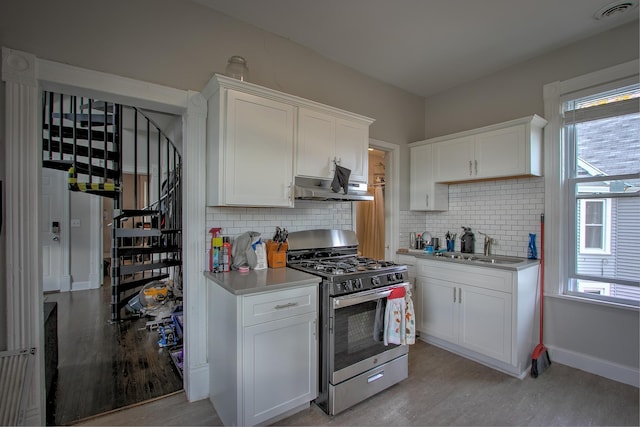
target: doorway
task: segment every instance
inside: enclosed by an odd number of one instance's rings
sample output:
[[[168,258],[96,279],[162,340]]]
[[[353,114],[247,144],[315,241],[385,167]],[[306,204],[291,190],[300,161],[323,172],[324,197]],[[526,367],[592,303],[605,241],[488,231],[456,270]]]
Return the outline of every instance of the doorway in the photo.
[[[43,265],[53,264],[49,240],[58,243],[59,259],[69,259],[72,286],[68,289],[59,286],[43,296],[45,306],[54,306],[55,319],[45,318],[45,341],[56,344],[47,347],[44,360],[56,360],[51,365],[45,363],[47,414],[47,425],[67,425],[92,416],[173,393],[182,390],[182,371],[173,355],[182,355],[182,332],[169,336],[177,317],[182,325],[181,246],[178,241],[181,231],[181,161],[173,144],[154,120],[133,107],[111,105],[98,100],[48,92],[43,98],[44,119],[41,128],[43,142],[41,172],[43,178],[41,200],[43,225]],[[62,221],[46,213],[54,210],[54,201],[65,205],[68,215]],[[137,296],[141,304],[137,311],[128,311]],[[44,268],[43,280],[58,270]],[[133,218],[157,218],[147,224]],[[122,243],[115,238],[143,243]],[[59,230],[69,230],[67,239]],[[82,109],[89,109],[88,120]],[[123,173],[128,166],[134,173]],[[151,197],[158,197],[156,202],[150,204]],[[119,316],[114,319],[114,305]],[[108,259],[115,267],[109,268]]]
[[[374,200],[359,202],[356,212],[356,230],[361,255],[370,258],[380,260],[385,258],[385,202],[386,168],[385,164],[386,152],[373,148],[369,148],[368,157],[368,192],[374,196]]]
[[[395,260],[399,239],[399,205],[400,145],[370,138],[368,180],[369,184],[368,191],[374,195],[374,202],[353,202],[353,212],[354,224],[360,247],[361,255],[391,261]],[[370,216],[372,211],[374,216]]]

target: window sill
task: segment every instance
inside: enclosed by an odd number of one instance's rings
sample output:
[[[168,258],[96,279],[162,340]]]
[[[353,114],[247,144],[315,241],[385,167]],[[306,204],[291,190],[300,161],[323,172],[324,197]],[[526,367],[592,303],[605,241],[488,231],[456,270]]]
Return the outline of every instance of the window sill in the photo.
[[[633,305],[600,300],[572,295],[560,294],[549,294],[545,293],[545,297],[581,303],[591,304],[600,306],[608,308],[628,310],[637,312],[640,311],[640,306]]]

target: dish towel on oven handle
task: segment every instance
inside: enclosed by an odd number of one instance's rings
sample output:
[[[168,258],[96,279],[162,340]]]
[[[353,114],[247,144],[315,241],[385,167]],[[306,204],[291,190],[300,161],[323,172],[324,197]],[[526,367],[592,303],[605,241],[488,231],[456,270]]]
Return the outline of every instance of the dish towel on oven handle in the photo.
[[[415,322],[413,304],[411,297],[411,292],[403,287],[393,289],[388,297],[385,311],[384,328],[384,345],[395,344],[399,345],[415,343]]]

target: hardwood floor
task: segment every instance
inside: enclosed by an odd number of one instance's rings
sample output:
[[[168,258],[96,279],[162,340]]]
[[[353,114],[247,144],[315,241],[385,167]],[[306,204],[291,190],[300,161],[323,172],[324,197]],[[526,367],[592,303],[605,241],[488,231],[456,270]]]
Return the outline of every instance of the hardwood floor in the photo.
[[[465,426],[561,426],[639,426],[639,389],[559,364],[555,362],[537,378],[516,379],[423,342],[419,341],[409,349],[409,378],[398,384],[334,417],[329,417],[314,405],[277,423],[277,425],[304,426],[341,425],[358,426],[442,426],[446,425]],[[80,425],[222,425],[209,400],[189,403],[182,392],[163,399],[83,421]]]
[[[157,343],[159,337],[157,331],[150,331],[145,328],[146,318],[141,318],[110,324],[110,288],[107,284],[100,289],[61,293],[45,294],[44,302],[55,301],[58,305],[58,370],[53,397],[54,414],[48,417],[48,424],[67,425],[84,418],[182,390],[182,379],[172,363],[168,351],[159,347]]]

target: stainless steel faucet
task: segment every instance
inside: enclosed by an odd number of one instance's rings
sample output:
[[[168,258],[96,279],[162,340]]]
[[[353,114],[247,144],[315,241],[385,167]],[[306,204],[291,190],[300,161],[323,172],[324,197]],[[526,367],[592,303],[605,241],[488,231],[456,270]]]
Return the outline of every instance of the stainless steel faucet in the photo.
[[[487,256],[491,254],[491,248],[493,240],[490,236],[484,233],[480,232],[477,232],[480,234],[484,236],[484,245],[483,250],[484,256]]]

